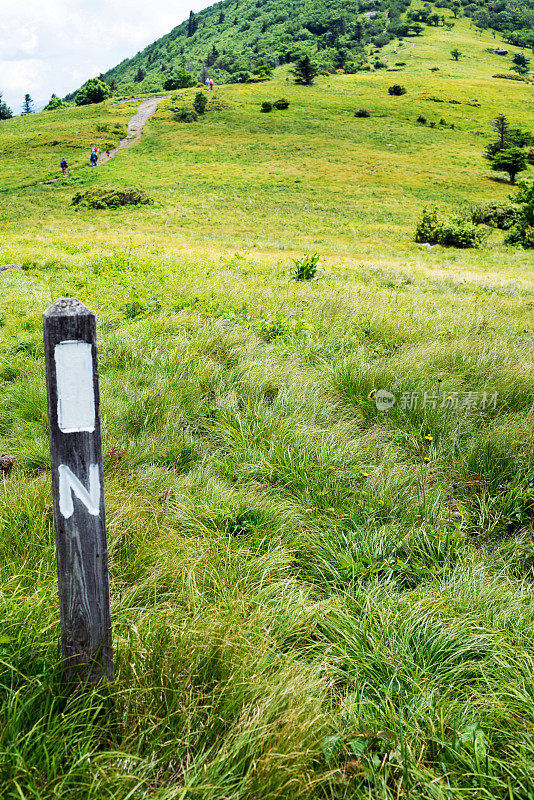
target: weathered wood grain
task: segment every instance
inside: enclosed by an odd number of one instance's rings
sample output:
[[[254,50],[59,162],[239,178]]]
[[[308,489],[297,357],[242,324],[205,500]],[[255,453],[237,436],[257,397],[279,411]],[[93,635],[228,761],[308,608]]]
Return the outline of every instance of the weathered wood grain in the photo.
[[[95,315],[75,298],[62,298],[52,304],[43,314],[55,530],[62,646],[66,680],[77,687],[112,679],[113,673],[108,567],[103,480]],[[77,429],[75,418],[76,403],[80,406],[81,429]],[[79,392],[93,392],[93,396],[82,397]],[[86,419],[93,414],[93,426]],[[67,369],[72,358],[72,370]]]

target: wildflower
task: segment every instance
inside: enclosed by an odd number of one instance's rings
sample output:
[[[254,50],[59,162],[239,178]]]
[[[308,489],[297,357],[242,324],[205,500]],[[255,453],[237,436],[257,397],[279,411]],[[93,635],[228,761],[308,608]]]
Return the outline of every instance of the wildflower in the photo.
[[[421,514],[416,514],[415,517],[417,518],[421,518]]]
[[[375,394],[376,394],[376,390],[374,388],[368,395],[368,399],[373,399]]]
[[[453,401],[453,397],[450,395],[445,398],[445,399],[447,402],[451,402]]]
[[[429,457],[425,457],[424,459],[424,463],[430,463],[431,459]]]
[[[369,477],[369,473],[365,472],[361,474],[363,475],[362,476],[365,478]]]
[[[428,441],[430,442],[433,441],[433,437],[429,434],[427,434],[424,438]]]

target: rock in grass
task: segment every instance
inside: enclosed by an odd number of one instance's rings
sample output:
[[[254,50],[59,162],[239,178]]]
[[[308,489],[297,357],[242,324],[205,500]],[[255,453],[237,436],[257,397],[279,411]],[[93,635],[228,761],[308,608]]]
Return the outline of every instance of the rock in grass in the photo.
[[[14,458],[6,453],[2,453],[4,454],[0,454],[0,474],[2,474],[4,478],[9,478],[11,472],[14,464]]]
[[[11,269],[15,269],[19,270],[24,271],[26,268],[20,265],[12,264],[2,264],[4,265],[0,265],[0,272],[7,271],[5,270]]]

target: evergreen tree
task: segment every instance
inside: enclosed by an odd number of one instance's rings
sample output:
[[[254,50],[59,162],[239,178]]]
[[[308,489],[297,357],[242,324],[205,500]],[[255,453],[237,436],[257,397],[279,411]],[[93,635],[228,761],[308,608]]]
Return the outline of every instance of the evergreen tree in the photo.
[[[515,147],[507,147],[499,150],[491,159],[491,168],[495,171],[507,172],[511,183],[515,185],[515,178],[518,173],[524,171],[527,166],[527,154],[521,148]]]
[[[527,74],[530,62],[530,59],[522,53],[515,53],[512,59],[514,65],[510,68],[520,74]]]
[[[313,84],[314,79],[318,73],[317,67],[312,61],[309,55],[302,53],[297,57],[291,70],[291,72],[297,84],[306,85],[308,86]]]
[[[189,37],[193,36],[198,27],[198,23],[196,17],[191,9],[189,17],[188,22],[187,36]]]
[[[134,78],[134,82],[141,82],[145,79],[146,74],[145,70],[141,67],[139,67]]]
[[[25,93],[24,99],[22,108],[23,114],[29,114],[34,113],[33,102],[31,97],[29,93]]]
[[[219,54],[219,53],[214,43],[212,47],[212,48],[208,54],[206,61],[207,66],[210,67],[217,61]]]
[[[495,119],[490,122],[490,126],[494,130],[498,137],[496,141],[490,143],[485,147],[484,156],[490,160],[501,150],[507,147],[511,144],[510,137],[510,125],[508,119],[504,114],[500,114]]]
[[[2,93],[0,91],[0,120],[4,120],[12,118],[13,115],[11,109],[7,105],[3,99]]]

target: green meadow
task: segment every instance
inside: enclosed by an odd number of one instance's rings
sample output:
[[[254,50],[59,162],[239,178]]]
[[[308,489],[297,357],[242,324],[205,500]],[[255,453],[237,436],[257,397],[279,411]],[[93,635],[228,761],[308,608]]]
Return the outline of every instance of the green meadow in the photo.
[[[0,481],[0,796],[6,800],[286,800],[333,799],[532,800],[534,796],[534,545],[534,276],[532,251],[504,245],[502,232],[493,231],[477,250],[416,245],[413,232],[425,206],[435,204],[449,217],[485,200],[506,200],[512,189],[504,175],[491,172],[481,153],[494,136],[488,123],[501,112],[516,126],[534,131],[533,84],[494,78],[510,61],[485,52],[496,40],[458,20],[452,31],[430,28],[404,46],[387,45],[388,70],[319,77],[312,87],[296,86],[282,67],[268,83],[214,87],[205,116],[191,125],[175,121],[173,108],[191,103],[197,89],[176,92],[147,124],[142,139],[97,170],[86,166],[93,142],[104,149],[118,143],[137,102],[66,109],[0,123],[0,262],[24,267],[0,272],[0,450],[15,457],[13,473]],[[43,309],[60,296],[76,296],[97,314],[116,680],[84,696],[68,696],[62,687],[42,331]],[[76,209],[69,203],[79,189],[138,186],[153,199],[153,205],[106,210]],[[295,281],[293,260],[316,251],[320,258],[316,280]],[[383,388],[397,398],[390,410],[378,410],[374,393]],[[262,100],[289,99],[289,109],[259,113]],[[68,178],[54,181],[64,154],[73,170]],[[407,94],[392,98],[386,89],[398,82]],[[355,118],[357,108],[370,109],[370,118]],[[449,54],[455,46],[464,54],[457,63]]]

